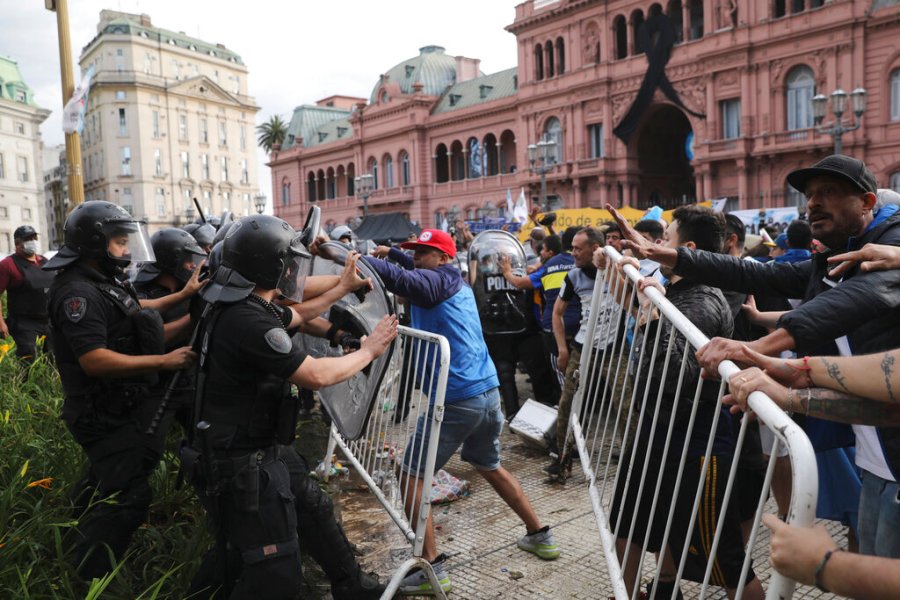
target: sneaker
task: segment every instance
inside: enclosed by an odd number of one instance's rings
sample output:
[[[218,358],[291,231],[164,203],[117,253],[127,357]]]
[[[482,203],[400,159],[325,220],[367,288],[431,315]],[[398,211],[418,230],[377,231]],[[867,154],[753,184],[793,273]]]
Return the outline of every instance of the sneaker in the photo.
[[[560,556],[559,546],[555,543],[552,532],[550,532],[548,525],[532,534],[528,534],[524,536],[517,541],[517,546],[521,549],[532,553],[545,560],[554,560]]]
[[[405,577],[400,586],[399,593],[406,595],[436,595],[431,583],[424,571],[418,569]],[[451,591],[452,585],[443,563],[447,556],[442,553],[431,562],[432,568],[442,590],[445,594]]]

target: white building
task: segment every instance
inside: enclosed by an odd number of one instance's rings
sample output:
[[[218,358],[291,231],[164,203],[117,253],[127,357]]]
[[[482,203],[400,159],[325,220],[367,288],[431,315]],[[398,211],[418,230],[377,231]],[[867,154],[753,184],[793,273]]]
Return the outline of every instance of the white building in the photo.
[[[36,106],[32,91],[23,79],[16,61],[0,56],[0,256],[14,251],[13,232],[19,225],[32,225],[40,234],[46,230],[45,220],[43,216],[43,169],[42,165],[40,124],[48,118],[50,111]]]
[[[148,218],[152,229],[185,223],[195,215],[192,199],[197,197],[206,214],[217,215],[228,209],[239,216],[253,211],[253,198],[259,191],[256,161],[255,116],[259,108],[248,94],[248,71],[240,56],[224,47],[151,25],[150,16],[102,10],[97,35],[83,50],[79,61],[83,71],[93,64],[95,69],[82,136],[82,156],[86,199],[107,200],[120,204],[136,216]]]

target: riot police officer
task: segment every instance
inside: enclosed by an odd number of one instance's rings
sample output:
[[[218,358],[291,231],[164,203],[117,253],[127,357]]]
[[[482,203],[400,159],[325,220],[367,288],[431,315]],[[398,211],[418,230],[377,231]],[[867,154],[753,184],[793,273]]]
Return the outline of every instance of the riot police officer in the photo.
[[[334,518],[329,500],[308,477],[308,468],[290,445],[296,425],[296,405],[289,392],[289,383],[316,389],[348,379],[383,353],[397,334],[397,320],[387,316],[355,352],[336,358],[312,358],[293,346],[288,333],[348,293],[368,283],[356,276],[357,255],[350,257],[341,279],[307,277],[312,259],[291,227],[279,218],[261,215],[246,217],[232,226],[223,242],[222,263],[201,295],[214,305],[201,324],[200,365],[197,378],[196,437],[181,457],[208,513],[217,537],[217,549],[206,556],[190,593],[205,589],[203,578],[218,570],[228,598],[252,598],[264,590],[266,598],[295,599],[301,587],[299,526],[300,532],[316,531],[319,539],[307,540],[309,549],[331,578],[334,598],[378,598],[384,588],[361,575],[350,545]],[[304,302],[287,307],[274,303],[279,294],[289,301]],[[237,573],[229,568],[235,555],[240,556]]]
[[[139,297],[143,299],[153,299],[162,298],[175,294],[180,294],[177,300],[169,310],[160,311],[163,319],[167,343],[171,340],[184,341],[188,335],[190,322],[189,313],[190,299],[200,286],[196,271],[207,255],[192,235],[183,230],[175,228],[163,228],[152,235],[151,243],[156,262],[142,265],[134,280],[134,285]]]
[[[73,488],[72,495],[77,511],[82,512],[95,492],[101,500],[116,495],[112,502],[94,502],[90,511],[79,515],[75,559],[79,574],[86,579],[102,576],[112,569],[109,554],[117,561],[123,556],[134,530],[145,520],[151,500],[149,478],[162,455],[163,439],[143,433],[155,409],[157,371],[185,369],[196,357],[187,346],[164,354],[161,321],[157,312],[141,307],[132,287],[119,280],[129,263],[153,261],[152,251],[144,224],[113,203],[92,200],[76,207],[65,221],[64,246],[43,268],[59,271],[50,288],[50,319],[53,335],[53,344],[65,396],[61,417],[87,456],[90,466],[84,478]]]
[[[204,252],[208,254],[212,247],[217,233],[217,229],[209,223],[190,223],[181,228],[193,237]]]

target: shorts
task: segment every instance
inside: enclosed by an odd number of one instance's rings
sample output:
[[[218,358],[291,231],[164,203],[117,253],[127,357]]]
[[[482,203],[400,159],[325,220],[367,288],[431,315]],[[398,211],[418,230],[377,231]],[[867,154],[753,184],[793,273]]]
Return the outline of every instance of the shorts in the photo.
[[[668,499],[672,498],[675,504],[667,546],[671,550],[676,566],[680,561],[693,511],[694,500],[701,477],[706,473],[706,483],[688,548],[688,556],[682,578],[702,582],[717,526],[732,459],[731,455],[713,455],[705,467],[703,456],[687,457],[683,475],[677,492],[675,486],[678,469],[678,460],[661,463],[662,449],[651,449],[650,462],[640,502],[636,501],[646,450],[646,441],[642,439],[637,444],[635,461],[624,502],[622,498],[630,456],[623,456],[620,473],[610,513],[610,528],[615,529],[617,519],[622,518],[617,534],[618,539],[627,539],[634,519],[633,543],[643,546],[649,523],[650,527],[646,551],[652,552],[660,551],[670,508]],[[729,588],[737,588],[745,555],[737,504],[733,493],[727,509],[710,580],[712,584]],[[658,502],[651,524],[649,515],[660,466],[663,470]],[[755,577],[752,567],[748,572],[747,583]]]
[[[434,473],[444,466],[461,446],[461,458],[480,470],[487,471],[496,470],[500,465],[500,439],[504,418],[501,408],[499,390],[495,387],[483,393],[463,400],[445,404],[434,468]],[[419,417],[415,431],[408,442],[404,456],[403,470],[420,476],[424,475],[424,461],[430,439],[433,405],[427,412]]]

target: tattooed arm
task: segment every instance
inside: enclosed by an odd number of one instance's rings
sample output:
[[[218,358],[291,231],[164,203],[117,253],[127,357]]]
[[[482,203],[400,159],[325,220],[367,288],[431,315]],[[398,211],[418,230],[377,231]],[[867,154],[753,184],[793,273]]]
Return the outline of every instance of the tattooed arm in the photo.
[[[851,395],[889,403],[900,403],[900,366],[896,363],[900,355],[900,349],[874,354],[844,357],[819,357],[804,359],[781,359],[764,356],[745,347],[741,355],[737,360],[742,363],[758,366],[777,381],[786,386],[794,388],[805,388],[811,385],[845,392]]]
[[[732,406],[732,412],[747,410],[747,401],[751,392],[758,391],[765,393],[783,410],[798,412],[827,420],[851,424],[885,426],[900,426],[900,404],[892,404],[855,396],[845,392],[822,388],[792,389],[783,386],[757,367],[751,367],[732,376],[729,380],[730,394],[724,398],[723,402]]]

